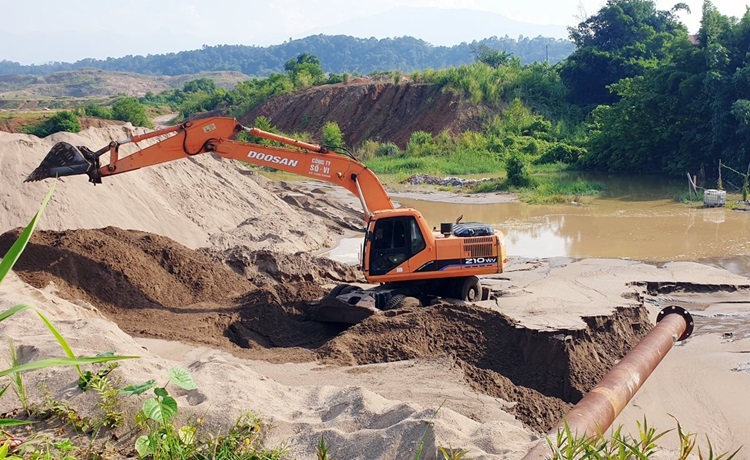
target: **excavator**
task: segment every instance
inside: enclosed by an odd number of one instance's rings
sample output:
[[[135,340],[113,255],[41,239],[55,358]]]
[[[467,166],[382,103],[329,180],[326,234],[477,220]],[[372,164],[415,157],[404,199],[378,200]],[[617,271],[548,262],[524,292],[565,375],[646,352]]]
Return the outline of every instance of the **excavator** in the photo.
[[[102,178],[205,153],[264,167],[268,167],[327,182],[346,188],[360,200],[363,211],[365,235],[361,253],[360,267],[367,282],[376,286],[367,289],[348,284],[335,286],[320,304],[316,320],[355,323],[377,312],[409,305],[426,305],[439,296],[472,302],[489,298],[489,289],[481,285],[479,275],[502,273],[507,262],[504,234],[482,223],[441,223],[440,230],[431,227],[417,209],[396,207],[375,173],[352,155],[255,128],[247,128],[231,117],[206,117],[192,120],[118,141],[113,141],[95,152],[84,146],[77,147],[65,142],[55,144],[36,169],[26,178],[26,182],[66,176],[86,174],[92,184],[102,183]],[[236,140],[241,132],[273,142],[279,146]],[[138,149],[134,152],[120,157],[121,146],[134,143]],[[109,164],[101,164],[101,157],[109,153]],[[142,149],[137,143],[149,140],[149,145]]]

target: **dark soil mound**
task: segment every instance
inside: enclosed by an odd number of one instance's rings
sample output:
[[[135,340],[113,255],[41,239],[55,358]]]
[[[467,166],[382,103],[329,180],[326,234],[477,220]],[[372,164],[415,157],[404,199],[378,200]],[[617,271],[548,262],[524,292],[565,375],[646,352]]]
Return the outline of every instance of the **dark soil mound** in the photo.
[[[340,331],[338,327],[307,321],[302,307],[322,297],[322,288],[306,282],[267,285],[260,288],[228,267],[203,253],[191,250],[167,238],[144,232],[109,227],[95,230],[37,231],[14,269],[23,280],[36,287],[42,288],[53,282],[62,297],[71,300],[84,300],[91,303],[129,334],[210,345],[237,351],[237,345],[250,349],[263,349],[271,347],[316,347]],[[0,235],[0,253],[5,253],[19,235],[19,229]],[[295,357],[286,352],[285,359],[302,360],[314,359],[308,352]]]
[[[636,343],[648,327],[648,315],[645,309],[622,309],[612,316],[584,318],[588,325],[585,330],[573,331],[539,332],[519,327],[499,312],[476,306],[444,304],[403,312],[394,316],[374,316],[350,329],[317,350],[322,359],[328,362],[347,365],[377,363],[428,357],[438,355],[451,357],[463,371],[468,382],[479,391],[517,403],[514,410],[521,420],[535,428],[546,431],[558,421],[568,403],[575,403]]]
[[[207,252],[193,251],[163,236],[111,228],[93,230],[37,231],[15,268],[21,278],[40,289],[53,281],[64,299],[89,301],[130,334],[221,347],[241,356],[280,362],[319,360],[336,365],[370,364],[447,355],[476,390],[517,403],[513,411],[525,424],[543,431],[554,425],[570,403],[577,402],[641,337],[649,326],[646,309],[622,309],[611,316],[584,318],[589,327],[575,331],[539,332],[520,327],[497,311],[476,306],[441,303],[427,308],[401,309],[374,316],[346,330],[343,326],[310,321],[306,315],[324,293],[319,283],[350,276],[347,269],[303,255],[282,256],[264,251],[256,253],[240,250],[209,256]],[[18,235],[18,230],[0,235],[0,252],[6,252]],[[234,270],[221,262],[228,261]],[[252,277],[252,283],[242,273]]]

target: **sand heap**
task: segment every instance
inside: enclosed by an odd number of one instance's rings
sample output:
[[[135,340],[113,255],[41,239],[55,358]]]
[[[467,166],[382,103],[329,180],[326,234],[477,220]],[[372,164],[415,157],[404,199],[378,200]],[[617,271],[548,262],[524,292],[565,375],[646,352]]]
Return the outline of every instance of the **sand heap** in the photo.
[[[265,249],[289,253],[316,250],[333,244],[333,235],[342,233],[342,228],[362,228],[361,213],[344,206],[334,204],[315,191],[298,190],[292,186],[266,185],[283,193],[273,193],[264,187],[265,182],[240,164],[209,154],[152,167],[105,179],[103,184],[92,186],[84,175],[61,179],[39,228],[58,230],[77,228],[97,228],[109,226],[146,231],[169,237],[191,249],[210,245],[221,250],[243,244],[254,250]],[[97,150],[112,140],[121,140],[144,131],[128,125],[88,129],[79,133],[57,133],[43,139],[29,135],[0,132],[0,207],[3,211],[0,232],[25,225],[35,213],[51,182],[23,183],[25,178],[38,164],[56,142],[63,141]],[[122,156],[137,149],[133,144],[123,146]]]
[[[602,319],[609,323],[604,328],[594,318],[584,331],[602,331],[594,337],[583,336],[578,348],[556,337],[558,331],[542,332],[521,328],[497,310],[467,305],[438,304],[429,308],[405,309],[373,317],[351,328],[308,320],[323,292],[322,285],[337,281],[352,281],[346,269],[335,262],[315,263],[302,255],[275,257],[263,250],[241,258],[229,251],[231,269],[203,251],[193,251],[163,236],[110,227],[97,230],[37,231],[14,270],[24,281],[41,290],[52,283],[58,295],[70,301],[88,301],[126,332],[135,336],[179,341],[222,348],[241,357],[279,362],[305,362],[319,360],[332,365],[347,366],[447,357],[475,390],[516,403],[512,411],[524,422],[537,430],[548,430],[571,401],[577,401],[600,376],[638,340],[644,328],[634,329],[635,324],[649,325],[645,309],[627,309]],[[0,235],[0,253],[5,253],[17,236],[15,231]],[[625,327],[613,338],[610,334],[620,323]],[[589,354],[601,355],[600,359],[589,363]]]

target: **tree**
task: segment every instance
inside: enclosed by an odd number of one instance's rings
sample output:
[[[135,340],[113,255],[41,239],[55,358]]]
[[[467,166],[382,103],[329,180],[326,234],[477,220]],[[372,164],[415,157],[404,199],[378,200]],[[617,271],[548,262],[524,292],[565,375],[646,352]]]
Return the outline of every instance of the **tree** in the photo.
[[[511,61],[512,54],[506,51],[493,49],[485,44],[479,43],[481,44],[472,43],[470,46],[471,52],[475,57],[476,61],[484,63],[494,68],[498,68],[501,66],[506,65]]]
[[[323,145],[333,148],[343,148],[345,145],[343,139],[343,134],[338,124],[332,121],[327,121],[324,125],[322,129]]]
[[[507,181],[508,185],[516,187],[525,187],[531,185],[531,180],[526,163],[521,153],[514,151],[506,161],[506,167]]]
[[[112,119],[112,113],[111,109],[104,107],[94,103],[90,103],[83,107],[83,112],[86,116],[103,118],[108,119]]]
[[[205,92],[206,93],[211,94],[215,92],[217,87],[214,81],[208,78],[199,78],[201,79],[192,80],[185,83],[183,87],[183,91],[187,93]]]
[[[112,109],[112,115],[113,119],[129,122],[136,126],[147,127],[151,128],[153,126],[147,116],[144,106],[138,102],[137,98],[129,97],[120,97],[113,102]]]
[[[291,59],[285,63],[284,68],[287,72],[290,78],[294,83],[296,87],[307,87],[323,81],[324,77],[324,72],[317,56],[309,53],[300,53],[296,59]]]
[[[605,6],[595,15],[578,24],[575,28],[569,28],[569,36],[578,49],[561,65],[561,77],[570,90],[571,100],[581,105],[612,104],[620,98],[610,91],[609,86],[625,78],[643,75],[647,69],[654,68],[660,63],[669,61],[672,41],[687,40],[687,30],[677,19],[675,14],[681,7],[667,11],[657,11],[654,0],[608,0]]]
[[[38,137],[45,137],[53,133],[66,131],[75,133],[80,132],[82,128],[77,116],[72,111],[61,111],[58,112],[48,119],[36,125],[31,126],[26,132],[37,136]]]
[[[588,153],[581,158],[581,164],[586,167],[616,171],[663,173],[682,176],[686,172],[717,171],[720,164],[743,171],[750,161],[750,57],[747,53],[750,42],[750,12],[740,21],[721,15],[710,2],[705,1],[697,45],[678,39],[666,44],[670,58],[655,69],[647,69],[642,76],[624,79],[611,86],[620,100],[609,106],[599,106],[593,113]]]

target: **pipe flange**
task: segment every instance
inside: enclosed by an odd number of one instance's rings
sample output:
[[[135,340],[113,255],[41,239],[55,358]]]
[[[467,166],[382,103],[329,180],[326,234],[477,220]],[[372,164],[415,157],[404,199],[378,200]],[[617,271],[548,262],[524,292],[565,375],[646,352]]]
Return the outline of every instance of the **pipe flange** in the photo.
[[[665,316],[672,314],[680,314],[684,319],[686,323],[686,327],[684,332],[676,341],[682,341],[688,338],[692,334],[694,327],[694,321],[692,315],[685,309],[681,307],[672,305],[664,308],[658,313],[656,321],[658,324]]]

